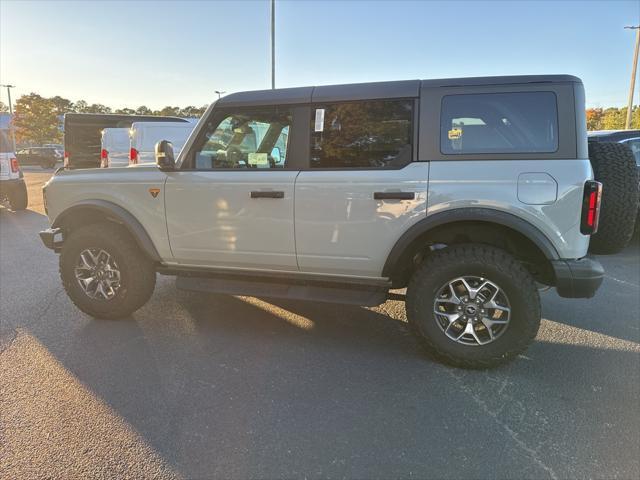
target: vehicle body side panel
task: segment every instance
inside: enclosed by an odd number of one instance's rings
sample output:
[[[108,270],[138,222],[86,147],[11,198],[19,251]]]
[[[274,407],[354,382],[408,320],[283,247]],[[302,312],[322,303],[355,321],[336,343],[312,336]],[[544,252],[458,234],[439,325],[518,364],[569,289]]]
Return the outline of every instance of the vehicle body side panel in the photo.
[[[301,271],[334,274],[380,276],[386,259],[396,242],[407,229],[426,215],[429,162],[414,162],[401,169],[391,170],[309,170],[301,172],[296,182],[295,195],[295,229],[298,263]],[[374,200],[374,192],[415,192],[414,200]]]
[[[594,178],[589,159],[577,160],[554,160],[515,160],[507,162],[499,160],[493,161],[431,161],[429,184],[428,215],[456,209],[478,207],[491,208],[513,214],[529,222],[543,232],[556,248],[561,258],[571,259],[584,257],[587,253],[590,237],[580,234],[580,217],[584,184],[585,180]],[[557,198],[554,202],[546,204],[526,204],[518,199],[518,180],[521,174],[539,173],[546,174],[557,182]],[[549,188],[547,184],[542,184],[544,188]]]
[[[103,169],[77,170],[62,171],[55,175],[46,186],[49,219],[53,223],[58,216],[67,209],[88,199],[108,201],[121,207],[133,215],[147,232],[162,260],[171,261],[172,257],[167,234],[164,203],[166,174],[153,167],[138,167],[135,174],[127,167]],[[155,199],[151,194],[150,189],[160,189]]]
[[[223,170],[197,171],[169,172],[166,188],[167,228],[170,236],[171,248],[177,264],[194,266],[230,266],[261,269],[297,270],[293,230],[294,208],[294,184],[298,171],[277,170],[267,171]],[[275,191],[284,192],[282,198],[251,198],[252,191]]]

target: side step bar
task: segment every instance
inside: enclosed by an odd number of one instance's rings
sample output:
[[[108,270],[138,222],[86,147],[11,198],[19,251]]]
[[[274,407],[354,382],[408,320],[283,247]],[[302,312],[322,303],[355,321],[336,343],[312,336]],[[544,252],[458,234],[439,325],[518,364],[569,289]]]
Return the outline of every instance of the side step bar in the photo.
[[[286,283],[270,281],[258,281],[229,278],[212,278],[178,275],[176,282],[177,288],[182,290],[272,298],[281,298],[322,302],[347,304],[363,306],[376,306],[385,302],[388,297],[388,289],[383,287],[344,285],[337,285],[302,283]]]

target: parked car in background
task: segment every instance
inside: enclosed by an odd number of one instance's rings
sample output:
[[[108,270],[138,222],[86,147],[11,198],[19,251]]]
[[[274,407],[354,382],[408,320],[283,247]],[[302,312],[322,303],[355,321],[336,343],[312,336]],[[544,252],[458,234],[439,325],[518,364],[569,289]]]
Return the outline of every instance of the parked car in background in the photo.
[[[130,143],[129,128],[106,128],[102,130],[101,145],[101,168],[116,167],[126,167],[129,163],[129,155]]]
[[[5,129],[0,129],[0,200],[7,201],[13,210],[22,210],[26,209],[28,202],[28,195],[27,190],[20,167],[13,148],[13,143],[10,137],[9,131]]]
[[[604,162],[600,165],[594,164],[593,168],[603,179],[605,188],[603,192],[603,217],[605,221],[602,231],[611,230],[608,243],[614,242],[621,244],[632,232],[640,227],[640,130],[613,130],[593,131],[588,133],[588,137],[590,152],[598,151]],[[598,233],[593,239],[596,247],[602,242]],[[607,198],[612,191],[616,191],[616,199]],[[632,194],[637,192],[638,202],[633,201]]]
[[[162,140],[166,140],[172,143],[176,155],[181,150],[196,124],[192,122],[186,122],[175,123],[165,122],[161,123],[157,122],[134,122],[130,130],[130,143],[129,164],[134,165],[155,162],[155,155],[154,151],[156,143]]]
[[[101,143],[102,131],[106,128],[130,128],[133,122],[180,122],[189,123],[189,120],[177,117],[166,117],[147,115],[94,114],[67,113],[64,117],[64,166],[69,169],[86,168],[98,168],[101,164]]]
[[[54,168],[57,162],[63,160],[63,153],[59,150],[53,147],[30,147],[17,151],[17,158],[22,165],[38,165],[44,168]]]

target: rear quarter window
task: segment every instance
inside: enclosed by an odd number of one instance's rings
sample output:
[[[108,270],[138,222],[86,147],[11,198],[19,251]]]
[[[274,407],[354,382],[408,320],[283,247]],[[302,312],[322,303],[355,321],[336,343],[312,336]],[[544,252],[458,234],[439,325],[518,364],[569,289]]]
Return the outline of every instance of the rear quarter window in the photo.
[[[558,151],[558,110],[555,92],[514,92],[505,93],[448,95],[442,98],[440,129],[440,145],[441,153],[447,155],[482,154],[551,153]]]
[[[0,153],[10,153],[14,150],[13,149],[12,143],[7,132],[3,130],[0,130]]]

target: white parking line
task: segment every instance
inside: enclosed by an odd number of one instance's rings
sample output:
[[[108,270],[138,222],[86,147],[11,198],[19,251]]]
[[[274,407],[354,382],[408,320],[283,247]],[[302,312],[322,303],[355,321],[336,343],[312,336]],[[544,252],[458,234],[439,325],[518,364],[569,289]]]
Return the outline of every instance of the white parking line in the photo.
[[[614,277],[607,275],[605,275],[605,277],[619,283],[637,288],[640,288],[640,285],[638,285],[634,283],[623,280],[618,279]]]

